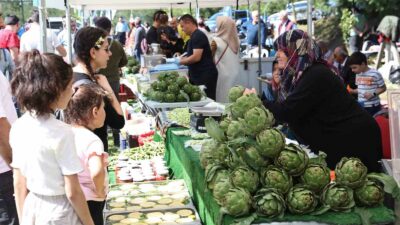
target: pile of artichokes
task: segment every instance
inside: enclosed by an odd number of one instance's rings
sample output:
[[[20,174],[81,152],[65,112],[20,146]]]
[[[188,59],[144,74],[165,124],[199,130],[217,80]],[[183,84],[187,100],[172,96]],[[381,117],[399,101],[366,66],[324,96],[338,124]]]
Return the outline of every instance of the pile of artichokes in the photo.
[[[245,88],[238,86],[232,88],[229,93],[230,104],[227,108],[225,117],[219,123],[208,117],[205,122],[208,134],[213,139],[202,146],[200,154],[200,162],[205,171],[207,186],[224,213],[236,217],[248,215],[253,212],[260,216],[270,218],[283,217],[285,213],[318,215],[330,211],[348,212],[357,206],[370,207],[382,204],[385,191],[390,193],[396,198],[400,198],[400,190],[392,177],[382,174],[369,174],[363,163],[358,158],[342,158],[335,168],[335,180],[331,180],[331,171],[322,160],[309,159],[305,146],[285,143],[285,137],[279,129],[273,128],[275,121],[271,112],[264,108],[261,101],[255,94],[243,95]]]

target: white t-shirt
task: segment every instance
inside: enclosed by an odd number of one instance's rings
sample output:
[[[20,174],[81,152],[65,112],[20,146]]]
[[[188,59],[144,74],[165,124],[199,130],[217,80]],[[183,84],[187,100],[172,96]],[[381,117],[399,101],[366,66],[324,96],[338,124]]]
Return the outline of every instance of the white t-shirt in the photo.
[[[17,114],[12,99],[10,87],[9,83],[7,79],[1,71],[0,72],[0,118],[7,118],[8,122],[12,125],[17,119]],[[11,170],[6,163],[2,157],[0,155],[0,174]]]
[[[30,51],[33,49],[39,49],[40,51],[40,27],[38,24],[32,23],[28,31],[24,33],[21,37],[20,42],[20,52],[23,52]],[[55,48],[56,48],[61,45],[58,40],[57,36],[52,30],[48,29],[47,30],[46,36],[47,42],[46,41],[47,48],[47,52],[50,53],[55,53]]]
[[[75,143],[77,154],[80,159],[83,171],[78,174],[79,182],[84,193],[86,200],[99,201],[104,201],[104,198],[100,198],[95,191],[95,186],[91,177],[89,168],[88,161],[93,155],[102,156],[105,167],[104,168],[106,176],[104,182],[106,189],[107,189],[108,185],[107,167],[108,159],[108,154],[104,150],[104,146],[100,138],[91,131],[85,128],[81,127],[74,127],[73,132],[75,136]],[[105,194],[109,191],[105,189]]]
[[[30,112],[26,112],[23,116],[16,121],[12,126],[10,134],[10,144],[13,150],[13,156],[12,167],[20,169],[21,173],[26,179],[28,190],[41,195],[50,196],[61,195],[65,194],[65,188],[64,175],[70,175],[77,174],[83,170],[79,159],[76,153],[74,137],[72,127],[58,120],[51,114],[48,118],[34,116]]]

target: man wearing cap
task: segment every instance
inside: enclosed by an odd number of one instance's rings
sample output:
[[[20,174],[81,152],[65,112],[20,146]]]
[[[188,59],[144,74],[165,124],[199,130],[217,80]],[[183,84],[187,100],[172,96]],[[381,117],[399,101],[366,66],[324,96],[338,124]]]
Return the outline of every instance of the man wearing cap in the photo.
[[[1,30],[0,31],[0,48],[4,48],[9,50],[12,58],[15,62],[17,58],[19,53],[20,41],[17,35],[17,32],[19,28],[19,19],[17,16],[13,15],[11,16],[7,16],[5,19],[5,28]]]

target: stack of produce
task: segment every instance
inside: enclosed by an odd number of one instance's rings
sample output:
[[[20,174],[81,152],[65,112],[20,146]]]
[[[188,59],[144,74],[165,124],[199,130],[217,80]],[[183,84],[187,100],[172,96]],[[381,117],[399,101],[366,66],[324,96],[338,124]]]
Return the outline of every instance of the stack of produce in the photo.
[[[140,63],[134,58],[130,56],[128,56],[128,60],[125,71],[128,74],[135,74],[139,72],[140,68]]]
[[[129,160],[125,157],[121,157],[121,159],[116,166],[119,168],[118,173],[118,177],[120,181],[129,182],[131,181],[136,182],[150,181],[157,180],[165,180],[168,176],[169,172],[167,167],[165,166],[166,162],[160,157],[156,157],[151,160]]]
[[[122,152],[123,155],[128,157],[129,159],[136,160],[141,160],[152,159],[156,157],[159,157],[164,156],[165,150],[165,144],[164,142],[146,141],[141,146],[129,149],[126,150]]]
[[[154,225],[158,224],[162,225],[183,224],[200,225],[201,223],[199,219],[196,215],[195,210],[188,208],[182,208],[184,209],[179,209],[164,211],[135,212],[129,213],[124,213],[116,214],[106,217],[106,225],[119,224],[117,225],[124,224],[150,225]]]
[[[184,193],[187,193],[188,191],[183,180],[169,180],[167,181],[146,182],[140,183],[131,183],[111,185],[107,198],[111,198],[131,196],[148,195],[162,195],[160,196],[168,195],[172,195]]]
[[[158,76],[157,81],[153,82],[148,90],[143,94],[147,99],[159,102],[187,102],[188,100],[193,101],[200,101],[203,95],[199,87],[189,83],[186,77],[181,76],[176,72],[163,72]]]
[[[190,115],[189,108],[176,108],[172,110],[167,112],[167,117],[168,121],[177,123],[179,125],[185,127],[190,127]]]
[[[193,205],[187,188],[182,180],[173,180],[169,181],[163,181],[139,183],[122,184],[118,185],[112,185],[107,196],[104,212],[105,216],[131,212],[150,212],[156,210],[160,212],[175,211],[178,209],[187,209],[194,210]]]
[[[114,170],[117,165],[121,165],[122,160],[122,164],[127,161],[130,160],[149,160],[160,157],[163,157],[165,152],[165,146],[164,142],[147,141],[149,142],[144,142],[143,145],[138,147],[127,149],[120,153],[120,155],[110,156],[109,158],[109,162],[108,166],[110,170]]]
[[[282,217],[288,212],[301,215],[306,214],[318,215],[330,210],[341,212],[351,211],[355,206],[370,207],[379,205],[383,202],[384,191],[391,193],[397,199],[400,195],[400,190],[393,178],[383,174],[369,174],[363,163],[358,158],[342,158],[335,168],[336,180],[331,182],[330,171],[324,159],[326,155],[322,154],[317,158],[310,159],[308,155],[309,150],[302,146],[294,144],[285,145],[285,136],[277,129],[272,127],[274,123],[273,115],[264,108],[260,100],[255,94],[243,95],[244,87],[233,87],[229,93],[231,104],[227,107],[226,116],[219,124],[211,118],[206,119],[207,132],[213,139],[203,145],[200,155],[200,162],[205,171],[205,176],[208,188],[212,193],[216,201],[222,208],[223,212],[236,217],[248,215],[255,212],[252,216],[258,215],[269,218]]]

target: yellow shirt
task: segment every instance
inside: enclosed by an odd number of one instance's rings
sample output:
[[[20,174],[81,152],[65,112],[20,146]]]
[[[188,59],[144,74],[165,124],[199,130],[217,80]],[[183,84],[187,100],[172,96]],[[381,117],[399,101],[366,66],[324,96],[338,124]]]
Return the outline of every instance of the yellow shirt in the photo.
[[[191,37],[184,32],[183,31],[180,25],[178,25],[178,33],[183,40],[185,44],[186,44],[186,43],[190,38]]]

